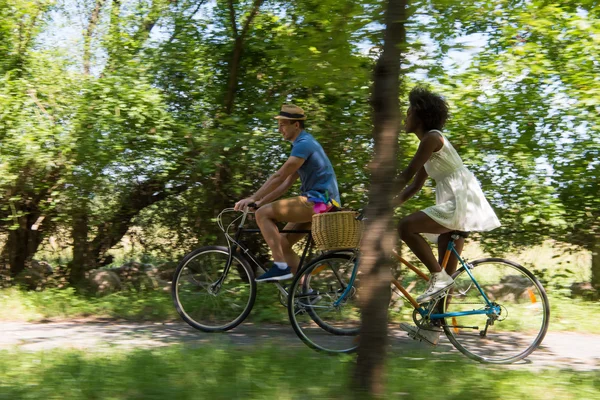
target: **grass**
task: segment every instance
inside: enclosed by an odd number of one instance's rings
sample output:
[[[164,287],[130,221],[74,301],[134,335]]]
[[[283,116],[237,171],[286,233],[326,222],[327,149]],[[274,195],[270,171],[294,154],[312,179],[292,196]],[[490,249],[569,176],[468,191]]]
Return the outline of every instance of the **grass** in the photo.
[[[170,293],[159,291],[124,291],[101,297],[83,295],[78,293],[73,288],[61,289],[47,289],[43,291],[27,291],[14,288],[0,289],[0,321],[36,321],[52,319],[95,318],[111,318],[135,321],[161,321],[175,319],[180,319],[174,307]],[[285,307],[279,303],[277,290],[274,285],[263,285],[258,288],[257,301],[247,321],[251,322],[288,323],[287,311]]]
[[[555,296],[550,298],[551,310],[551,314],[549,331],[570,331],[582,333],[600,334],[600,324],[598,324],[598,314],[600,311],[600,305],[598,302],[586,301],[581,300]]]
[[[238,399],[345,399],[353,397],[347,383],[355,361],[353,356],[337,357],[325,356],[306,349],[295,350],[267,347],[234,348],[208,347],[191,349],[178,346],[153,350],[90,352],[57,350],[48,352],[29,353],[17,351],[0,351],[0,399]],[[579,372],[571,370],[547,370],[536,372],[520,368],[479,365],[456,357],[447,357],[441,360],[423,359],[419,353],[396,353],[388,357],[387,386],[386,398],[435,399],[547,399],[550,393],[553,399],[595,399],[600,387],[600,376],[598,372]]]
[[[9,399],[216,399],[351,399],[353,392],[348,388],[349,376],[355,361],[354,356],[328,357],[305,348],[259,347],[228,347],[216,346],[193,348],[176,345],[165,348],[125,350],[118,348],[100,351],[56,350],[32,353],[16,350],[0,350],[0,400]],[[600,390],[600,373],[558,369],[536,371],[520,366],[503,367],[477,364],[459,355],[443,355],[432,357],[417,351],[406,352],[402,349],[394,349],[388,360],[386,398],[429,399],[524,399],[596,399]],[[179,318],[173,307],[170,293],[135,291],[117,293],[102,297],[84,296],[71,289],[50,289],[40,292],[11,289],[0,289],[0,320],[40,321],[46,319],[67,319],[92,317],[113,318],[142,321],[161,321]],[[600,327],[594,316],[599,310],[598,303],[564,297],[568,283],[589,280],[589,254],[582,252],[569,254],[550,242],[540,247],[506,256],[538,272],[545,279],[551,303],[550,331],[572,331],[584,333],[600,334]],[[274,285],[259,285],[257,302],[247,321],[289,324],[286,309],[278,302],[278,292]],[[412,309],[406,304],[393,314],[394,321],[410,321]],[[485,256],[476,246],[467,247],[467,257],[472,260]]]
[[[130,320],[157,321],[167,320],[178,317],[174,307],[169,293],[158,291],[132,291],[115,293],[104,297],[86,296],[79,294],[72,288],[62,289],[49,289],[42,291],[24,291],[13,288],[0,290],[0,320],[25,321],[36,321],[48,319],[63,319],[92,317],[101,318],[114,318]]]

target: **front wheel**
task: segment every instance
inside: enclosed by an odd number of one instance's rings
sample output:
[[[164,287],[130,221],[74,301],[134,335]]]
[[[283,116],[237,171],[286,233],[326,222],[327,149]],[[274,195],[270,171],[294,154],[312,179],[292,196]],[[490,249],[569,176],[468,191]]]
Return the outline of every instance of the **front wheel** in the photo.
[[[473,262],[467,271],[463,265],[453,276],[456,283],[444,301],[445,312],[459,314],[444,318],[444,331],[448,338],[457,349],[468,357],[480,362],[502,364],[512,363],[528,356],[538,347],[544,338],[548,328],[550,308],[548,299],[544,289],[535,276],[519,264],[501,258],[488,258]],[[487,314],[459,315],[475,310],[485,311]],[[491,307],[485,300],[481,292],[489,299]],[[475,280],[470,279],[469,272],[474,276]]]
[[[217,332],[230,330],[240,324],[250,313],[256,298],[256,284],[253,273],[247,261],[243,258],[234,255],[228,271],[224,274],[226,266],[230,256],[228,248],[219,246],[206,246],[193,251],[182,260],[176,270],[172,284],[172,294],[175,307],[181,318],[194,328],[206,332]]]
[[[356,267],[356,256],[351,252],[337,252],[324,255],[312,261],[297,274],[289,288],[288,303],[288,313],[293,329],[302,341],[314,349],[330,353],[347,353],[355,351],[358,345],[358,337],[361,321],[358,299],[360,287],[360,282],[358,274],[353,285],[349,287],[352,274]]]

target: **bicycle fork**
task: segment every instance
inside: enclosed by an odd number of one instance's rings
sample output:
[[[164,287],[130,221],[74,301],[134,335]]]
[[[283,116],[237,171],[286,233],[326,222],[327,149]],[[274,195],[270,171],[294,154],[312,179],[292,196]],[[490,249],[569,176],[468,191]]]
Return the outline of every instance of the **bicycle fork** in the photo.
[[[357,257],[354,260],[354,266],[351,277],[349,282],[344,289],[343,293],[341,295],[333,304],[334,307],[339,307],[339,306],[345,299],[349,294],[353,288],[354,284],[357,274],[359,262],[359,256],[355,256]],[[343,284],[341,277],[338,276],[338,280]]]

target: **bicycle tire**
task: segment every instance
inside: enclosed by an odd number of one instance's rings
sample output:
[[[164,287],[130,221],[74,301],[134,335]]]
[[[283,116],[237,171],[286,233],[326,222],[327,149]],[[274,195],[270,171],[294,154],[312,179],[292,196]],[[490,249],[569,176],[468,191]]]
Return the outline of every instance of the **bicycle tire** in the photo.
[[[523,359],[532,353],[542,342],[547,332],[550,315],[549,301],[543,286],[531,272],[517,263],[501,258],[485,258],[470,263],[470,271],[475,277],[482,290],[500,311],[498,315],[487,315],[483,314],[448,317],[443,320],[444,332],[455,348],[471,359],[484,363],[501,364],[509,364]],[[489,309],[479,291],[463,266],[453,274],[455,285],[443,302],[446,313],[474,310],[478,304],[480,309]]]
[[[288,300],[288,314],[292,327],[300,339],[311,348],[328,353],[350,353],[356,351],[358,344],[358,336],[361,324],[357,293],[358,289],[356,285],[340,306],[336,307],[332,304],[340,297],[348,283],[355,265],[355,257],[347,252],[335,252],[325,254],[309,262],[295,277],[289,289]]]
[[[185,256],[178,265],[172,281],[172,295],[175,307],[178,313],[186,323],[195,328],[204,332],[220,332],[227,331],[236,327],[247,318],[255,302],[257,290],[253,272],[247,260],[239,255],[234,255],[229,271],[219,290],[215,294],[211,285],[218,281],[222,274],[229,255],[228,247],[216,246],[206,246],[195,250]]]

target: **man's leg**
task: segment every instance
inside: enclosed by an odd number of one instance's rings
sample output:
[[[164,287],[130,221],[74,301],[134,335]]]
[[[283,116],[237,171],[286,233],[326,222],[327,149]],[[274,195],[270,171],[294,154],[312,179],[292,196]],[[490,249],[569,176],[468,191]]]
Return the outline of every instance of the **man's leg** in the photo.
[[[272,203],[263,206],[256,211],[255,215],[257,224],[261,231],[261,233],[267,244],[271,250],[274,262],[285,262],[285,260],[281,245],[281,238],[278,227],[277,227]]]
[[[303,233],[281,233],[281,246],[285,260],[288,265],[294,274],[296,273],[301,259],[291,247],[307,235]],[[283,230],[309,230],[311,227],[311,222],[305,222],[303,223],[287,223]]]
[[[311,221],[314,213],[313,208],[313,204],[304,197],[296,197],[282,200],[261,207],[255,214],[257,223],[266,242],[272,252],[275,263],[291,263],[290,268],[297,268],[298,264],[298,256],[293,253],[291,247],[295,241],[300,240],[294,237],[288,238],[279,233],[276,222],[281,221],[286,221],[290,223],[306,223]]]

